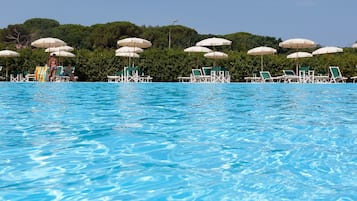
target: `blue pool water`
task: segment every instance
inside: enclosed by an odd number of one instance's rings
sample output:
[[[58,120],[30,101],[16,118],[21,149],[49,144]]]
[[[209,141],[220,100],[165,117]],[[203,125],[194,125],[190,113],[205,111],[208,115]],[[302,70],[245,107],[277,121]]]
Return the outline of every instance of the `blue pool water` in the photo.
[[[83,83],[0,83],[0,200],[227,200],[357,200],[357,84],[213,84],[152,83],[147,84]]]

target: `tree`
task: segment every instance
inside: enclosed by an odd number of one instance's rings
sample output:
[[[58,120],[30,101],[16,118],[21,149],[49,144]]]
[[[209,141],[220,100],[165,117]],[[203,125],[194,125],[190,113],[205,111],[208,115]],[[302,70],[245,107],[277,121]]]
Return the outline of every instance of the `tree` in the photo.
[[[117,40],[122,39],[128,37],[136,37],[142,33],[142,32],[141,28],[129,22],[111,22],[113,23],[101,24],[97,24],[92,26],[91,28],[92,28],[90,36],[90,42],[92,43],[93,47],[94,48],[98,47],[107,48],[115,48]]]
[[[52,29],[51,32],[53,37],[55,37],[59,38],[63,40],[69,45],[73,47],[78,48],[91,49],[92,47],[89,38],[91,32],[91,28],[86,26],[70,24],[65,24],[67,25],[61,25]]]
[[[22,24],[26,27],[25,28],[32,32],[38,32],[41,34],[42,32],[42,34],[49,30],[54,28],[60,26],[60,23],[57,21],[52,19],[40,18],[33,18],[28,20],[27,20]]]
[[[17,48],[27,47],[30,44],[31,40],[31,35],[25,27],[21,24],[16,24],[14,25],[10,25],[5,29],[3,33],[4,37],[4,42],[10,44],[15,44]]]

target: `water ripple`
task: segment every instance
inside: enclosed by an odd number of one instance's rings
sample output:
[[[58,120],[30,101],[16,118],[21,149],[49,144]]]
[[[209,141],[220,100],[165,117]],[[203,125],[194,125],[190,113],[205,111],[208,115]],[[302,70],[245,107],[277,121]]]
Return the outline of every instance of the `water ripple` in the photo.
[[[0,84],[0,164],[0,200],[356,200],[357,182],[357,107],[355,103],[357,85],[347,84],[336,85],[238,84],[190,84],[168,83],[133,84],[93,83],[4,83]]]

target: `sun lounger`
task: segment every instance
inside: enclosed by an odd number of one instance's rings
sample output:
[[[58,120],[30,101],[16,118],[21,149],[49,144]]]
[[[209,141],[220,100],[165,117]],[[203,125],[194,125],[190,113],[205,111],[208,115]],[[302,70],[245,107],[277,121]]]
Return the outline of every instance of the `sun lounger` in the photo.
[[[2,76],[0,76],[0,80],[6,80],[6,78]],[[3,67],[1,65],[0,68],[0,72],[1,72]]]
[[[212,67],[211,72],[211,82],[218,83],[230,83],[230,76],[229,72],[225,67],[215,66],[216,67]]]
[[[347,78],[343,77],[338,66],[331,66],[329,67],[331,74],[330,82],[333,83],[341,82],[346,83],[344,82],[348,79]]]
[[[65,70],[64,70],[63,66],[57,66],[56,75],[56,80],[54,81],[59,82],[69,82],[70,80],[70,76],[67,76],[67,74],[65,74]]]
[[[282,77],[281,78],[283,82],[288,83],[295,82],[299,82],[299,76],[297,76],[293,70],[283,70],[283,74],[284,73]]]
[[[190,82],[204,82],[204,77],[203,73],[201,69],[193,69],[191,70],[192,72],[190,76]]]
[[[300,83],[311,83],[315,82],[315,77],[314,79],[315,75],[314,70],[311,69],[310,66],[303,66],[299,67],[299,73]]]
[[[282,78],[280,77],[272,77],[269,71],[260,71],[261,81],[262,82],[273,82],[278,81]]]
[[[139,68],[134,66],[132,67],[124,67],[124,70],[117,72],[115,75],[111,76],[107,75],[108,82],[152,82],[153,77],[149,76],[140,75]]]

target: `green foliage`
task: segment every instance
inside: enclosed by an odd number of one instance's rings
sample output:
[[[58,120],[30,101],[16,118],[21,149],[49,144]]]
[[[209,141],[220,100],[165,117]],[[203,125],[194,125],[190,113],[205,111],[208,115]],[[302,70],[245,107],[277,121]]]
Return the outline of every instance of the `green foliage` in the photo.
[[[60,26],[60,24],[58,21],[50,19],[42,18],[31,18],[33,19],[26,20],[23,24],[28,30],[33,31],[42,31],[47,30]]]
[[[89,35],[91,34],[91,28],[86,26],[70,24],[65,24],[67,25],[63,25],[53,28],[51,31],[51,36],[54,37],[60,38],[68,43],[73,47],[79,49],[90,49],[92,48],[91,43],[89,39]]]
[[[279,49],[278,43],[282,41],[276,39],[272,37],[254,35],[249,33],[242,32],[238,32],[238,33],[229,34],[224,36],[226,38],[232,41],[234,41],[232,44],[232,49],[238,51],[245,51],[245,52],[255,47],[262,46],[267,46],[272,47],[276,49]]]
[[[141,28],[129,22],[114,22],[110,23],[104,24],[99,24],[92,26],[91,34],[89,35],[90,41],[93,45],[93,48],[112,48],[116,47],[116,44],[117,40],[122,39],[128,37],[132,37],[140,35],[142,32]]]
[[[169,39],[169,35],[171,35],[171,47],[178,48],[185,48],[193,45],[197,42],[199,37],[198,33],[194,30],[190,28],[179,25],[174,25],[174,26],[152,27],[150,27],[144,28],[143,33],[139,36],[141,37],[151,41],[153,43],[153,47],[156,48],[166,48],[170,45],[168,43]]]
[[[24,28],[29,32],[31,33],[30,39],[33,41],[34,40],[43,37],[51,37],[51,30],[61,25],[60,24],[58,21],[52,19],[40,18],[31,18],[33,19],[26,20],[23,24]]]

